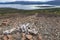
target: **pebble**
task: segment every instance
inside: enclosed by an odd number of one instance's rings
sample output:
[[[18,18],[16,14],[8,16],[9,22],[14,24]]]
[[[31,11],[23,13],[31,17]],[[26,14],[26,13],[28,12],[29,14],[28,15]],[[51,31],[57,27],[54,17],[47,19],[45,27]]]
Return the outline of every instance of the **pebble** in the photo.
[[[3,40],[8,40],[8,37],[5,35],[4,34]]]
[[[30,40],[34,39],[33,38],[33,36],[31,35],[26,35],[26,39],[27,38]]]
[[[25,37],[25,33],[22,33],[22,40],[23,40],[27,39]]]

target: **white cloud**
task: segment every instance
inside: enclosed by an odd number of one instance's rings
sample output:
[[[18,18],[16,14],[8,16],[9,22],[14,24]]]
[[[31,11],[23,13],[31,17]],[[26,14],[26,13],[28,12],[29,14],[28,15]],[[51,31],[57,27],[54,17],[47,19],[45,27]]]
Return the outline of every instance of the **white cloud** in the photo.
[[[53,1],[55,0],[0,0],[0,2],[9,2],[20,1],[37,1],[44,2]]]
[[[0,2],[12,2],[17,0],[0,0]]]
[[[37,1],[44,2],[53,1],[55,0],[17,0],[20,1]]]

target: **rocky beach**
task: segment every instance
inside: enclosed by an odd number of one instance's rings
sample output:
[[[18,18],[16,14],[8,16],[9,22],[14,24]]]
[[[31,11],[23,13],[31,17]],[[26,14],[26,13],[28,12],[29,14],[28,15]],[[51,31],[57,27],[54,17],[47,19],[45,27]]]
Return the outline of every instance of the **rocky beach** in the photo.
[[[60,40],[60,16],[49,15],[39,14],[37,13],[33,15],[26,15],[15,13],[17,14],[12,14],[8,15],[8,14],[0,17],[0,40]],[[24,28],[24,29],[23,30],[23,28]]]

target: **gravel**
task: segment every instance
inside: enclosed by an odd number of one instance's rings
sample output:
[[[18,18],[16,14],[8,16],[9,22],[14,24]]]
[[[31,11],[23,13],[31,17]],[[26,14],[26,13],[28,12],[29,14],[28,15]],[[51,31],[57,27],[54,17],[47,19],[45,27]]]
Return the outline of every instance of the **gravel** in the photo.
[[[33,27],[36,28],[38,30],[38,34],[41,34],[42,37],[42,40],[60,40],[60,17],[58,16],[55,17],[55,16],[50,17],[46,15],[45,17],[43,14],[42,16],[38,16],[38,15],[30,15],[31,16],[23,17],[22,19],[20,16],[14,17],[12,18],[12,17],[11,18],[6,18],[10,20],[9,25],[6,26],[0,26],[0,35],[3,30],[10,29],[10,28],[15,28],[15,27],[18,27],[18,24],[23,24],[23,23],[34,23]],[[14,36],[13,38],[15,38],[15,40],[21,40],[22,37],[21,37],[21,33],[14,33],[14,34],[10,34]],[[35,37],[37,37],[37,36],[33,36],[33,38],[37,40]],[[1,20],[0,22],[5,19],[0,19]],[[15,25],[15,23],[17,24]],[[0,25],[1,25],[1,22]],[[13,19],[13,18],[15,18]],[[14,19],[15,19],[15,20]]]

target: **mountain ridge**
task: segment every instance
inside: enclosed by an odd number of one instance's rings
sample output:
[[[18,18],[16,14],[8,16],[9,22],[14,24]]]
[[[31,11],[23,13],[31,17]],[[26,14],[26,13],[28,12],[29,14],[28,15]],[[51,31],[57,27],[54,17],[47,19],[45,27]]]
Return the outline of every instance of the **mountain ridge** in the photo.
[[[56,5],[60,5],[60,1],[55,1],[43,2],[37,2],[25,1],[16,1],[14,2],[10,2],[0,3],[1,4],[21,4],[25,5],[36,4],[45,4]]]

